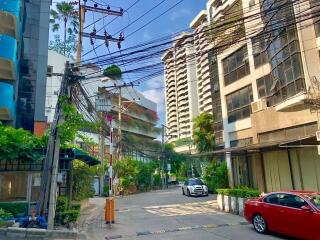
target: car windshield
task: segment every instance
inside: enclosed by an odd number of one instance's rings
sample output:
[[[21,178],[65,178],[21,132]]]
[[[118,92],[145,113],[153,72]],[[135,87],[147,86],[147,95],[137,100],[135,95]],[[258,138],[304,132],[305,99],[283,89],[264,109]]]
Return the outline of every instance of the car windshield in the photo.
[[[312,203],[319,209],[320,209],[320,194],[311,194],[307,196],[309,197],[309,198]]]
[[[189,185],[204,185],[204,184],[201,180],[197,179],[192,179],[190,180],[189,181]]]

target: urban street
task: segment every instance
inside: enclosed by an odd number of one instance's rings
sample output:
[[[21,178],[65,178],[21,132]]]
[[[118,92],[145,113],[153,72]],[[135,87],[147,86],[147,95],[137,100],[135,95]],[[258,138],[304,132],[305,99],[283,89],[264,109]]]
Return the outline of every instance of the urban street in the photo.
[[[207,197],[189,197],[181,195],[181,187],[176,187],[165,190],[160,190],[128,196],[116,198],[116,222],[110,226],[105,223],[104,210],[105,202],[105,198],[96,198],[90,199],[88,205],[84,210],[80,217],[78,227],[87,238],[91,240],[112,239],[137,240],[150,239],[169,240],[179,239],[184,240],[207,239],[244,239],[248,240],[269,239],[279,239],[279,237],[272,235],[260,235],[254,231],[252,225],[249,225],[243,217],[219,211],[217,208],[216,195],[210,195]]]
[[[319,240],[320,233],[320,0],[0,0],[0,239],[56,240],[167,239],[195,240],[218,239],[252,240],[267,239],[302,239]]]

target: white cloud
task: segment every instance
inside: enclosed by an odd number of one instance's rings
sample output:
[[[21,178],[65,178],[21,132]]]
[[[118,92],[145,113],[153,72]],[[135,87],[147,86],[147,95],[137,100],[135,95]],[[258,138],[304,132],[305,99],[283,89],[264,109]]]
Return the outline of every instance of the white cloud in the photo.
[[[165,111],[165,103],[164,90],[162,89],[152,89],[148,90],[142,91],[142,94],[148,99],[156,103],[157,105],[157,109],[159,114],[163,114]]]
[[[182,8],[182,9],[175,11],[174,10],[170,16],[170,20],[172,21],[176,21],[175,20],[182,17],[189,16],[194,13],[192,12],[193,11],[187,8]]]
[[[165,102],[164,87],[163,89],[164,83],[163,76],[160,76],[148,81],[145,86],[145,89],[141,92],[145,97],[154,102],[157,104],[157,108],[159,115],[161,114],[162,116],[165,112]]]

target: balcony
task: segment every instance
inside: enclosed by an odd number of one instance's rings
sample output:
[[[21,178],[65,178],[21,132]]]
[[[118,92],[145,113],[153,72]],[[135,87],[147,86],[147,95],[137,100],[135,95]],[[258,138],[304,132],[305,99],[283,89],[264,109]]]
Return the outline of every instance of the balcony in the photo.
[[[2,80],[17,80],[17,75],[18,77],[17,70],[17,40],[9,36],[5,35],[0,35],[0,75]]]
[[[14,88],[12,84],[4,83],[0,82],[0,90],[1,94],[0,101],[0,120],[9,121],[14,119],[15,113],[14,94]]]
[[[0,1],[0,20],[1,18],[0,25],[0,34],[8,35],[14,38],[19,39],[19,36],[21,36],[21,1],[19,0],[8,0],[6,1]]]

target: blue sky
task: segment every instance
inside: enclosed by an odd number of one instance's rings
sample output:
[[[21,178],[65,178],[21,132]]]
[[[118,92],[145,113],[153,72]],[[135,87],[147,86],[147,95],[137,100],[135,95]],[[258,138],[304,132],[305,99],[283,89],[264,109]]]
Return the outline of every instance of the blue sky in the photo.
[[[126,48],[138,44],[172,34],[188,28],[190,23],[199,12],[205,8],[206,0],[185,0],[178,5],[163,16],[125,40],[123,44],[122,48]],[[140,0],[139,2],[121,17],[117,18],[114,22],[107,26],[106,31],[112,35],[139,17],[144,13],[164,0]],[[155,101],[158,105],[158,112],[161,124],[165,122],[165,99],[163,89],[155,89],[163,86],[163,76],[161,76],[146,82],[139,86],[138,90],[151,100]],[[125,29],[123,34],[127,35],[139,28],[148,21],[162,13],[178,2],[180,0],[166,0],[160,5],[141,19]],[[119,9],[116,7],[121,7],[125,10],[137,0],[94,0],[97,2],[110,5],[114,9]],[[114,18],[113,16],[109,16],[103,21],[101,21],[95,25],[97,30]],[[103,15],[96,15],[93,18],[92,14],[88,13],[86,19],[86,23],[88,24],[101,17]],[[97,55],[103,55],[108,53],[108,50],[103,46],[96,50]],[[84,41],[84,53],[92,48],[88,39]],[[85,58],[95,57],[95,52],[86,56]],[[94,5],[93,1],[88,0],[86,5]],[[86,29],[88,31],[92,31],[93,26]],[[112,52],[115,48],[110,45],[110,49]],[[130,75],[125,77],[130,79],[131,79]],[[103,34],[104,29],[99,33]]]

